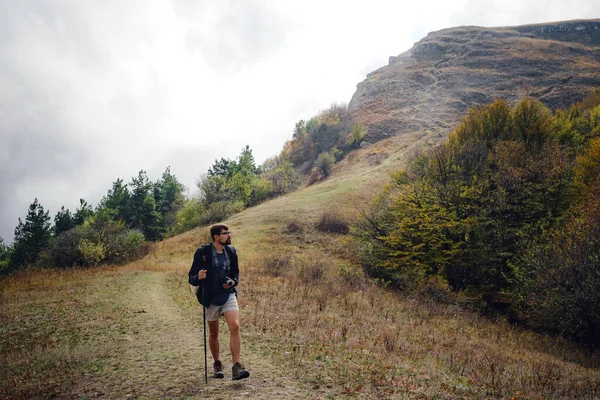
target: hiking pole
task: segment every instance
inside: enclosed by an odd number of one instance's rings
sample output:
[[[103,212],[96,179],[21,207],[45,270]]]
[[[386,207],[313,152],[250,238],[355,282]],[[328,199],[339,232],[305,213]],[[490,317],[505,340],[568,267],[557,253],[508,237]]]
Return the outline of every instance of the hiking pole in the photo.
[[[204,354],[205,374],[205,381],[207,385],[208,383],[207,360],[207,350],[206,345],[207,347],[206,334],[206,314],[205,316],[206,310],[206,308],[203,304],[203,316],[204,336]]]
[[[207,350],[206,329],[206,306],[202,303],[203,309],[203,315],[204,347],[204,353],[205,375],[205,383],[208,384],[208,380],[207,359]],[[201,297],[202,297],[204,302],[205,289],[207,288],[205,288],[206,276],[202,281],[202,293]]]

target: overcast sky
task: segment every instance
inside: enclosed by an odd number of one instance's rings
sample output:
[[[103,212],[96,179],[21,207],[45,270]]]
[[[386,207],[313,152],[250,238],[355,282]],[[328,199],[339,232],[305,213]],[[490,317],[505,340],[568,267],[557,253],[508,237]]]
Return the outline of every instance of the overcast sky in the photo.
[[[291,136],[295,121],[311,117],[334,102],[349,102],[357,85],[369,72],[387,64],[389,55],[400,55],[429,32],[460,25],[503,26],[600,17],[600,0],[554,0],[527,2],[520,0],[370,1],[284,1],[184,0],[22,1],[0,0],[0,236],[10,243],[19,216],[23,219],[36,196],[53,218],[61,204],[74,211],[82,197],[95,206],[118,177],[128,182],[143,168],[155,182],[167,166],[194,194],[196,179],[209,168],[217,157],[235,158],[246,144],[250,146],[258,164],[277,153]]]

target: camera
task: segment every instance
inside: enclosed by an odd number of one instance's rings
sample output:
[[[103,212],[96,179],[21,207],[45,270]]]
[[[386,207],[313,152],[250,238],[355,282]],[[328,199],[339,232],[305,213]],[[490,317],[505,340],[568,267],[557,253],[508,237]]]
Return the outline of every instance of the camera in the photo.
[[[234,279],[228,278],[230,277],[225,277],[223,281],[223,284],[225,284],[231,287],[236,283],[232,280]]]

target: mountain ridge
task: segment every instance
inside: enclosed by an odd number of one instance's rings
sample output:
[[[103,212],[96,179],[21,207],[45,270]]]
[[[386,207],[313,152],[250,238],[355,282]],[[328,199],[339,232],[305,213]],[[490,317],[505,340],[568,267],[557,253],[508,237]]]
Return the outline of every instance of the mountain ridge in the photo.
[[[584,97],[593,87],[600,86],[600,18],[493,28],[470,26],[455,27],[428,33],[426,37],[415,43],[412,48],[396,56],[390,56],[388,64],[368,74],[365,80],[357,84],[357,89],[348,106],[349,118],[368,127],[367,143],[371,143],[395,135],[422,130],[431,137],[445,137],[458,123],[468,108],[489,103],[496,98],[506,98],[512,105],[525,97],[536,98],[552,109],[567,107]]]

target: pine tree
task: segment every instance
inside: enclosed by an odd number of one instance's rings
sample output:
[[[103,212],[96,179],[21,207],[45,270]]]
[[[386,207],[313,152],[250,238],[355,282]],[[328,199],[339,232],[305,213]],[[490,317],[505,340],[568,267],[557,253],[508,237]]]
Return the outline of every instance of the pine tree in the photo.
[[[82,225],[85,222],[86,218],[93,216],[94,212],[91,205],[88,204],[84,199],[80,199],[80,206],[77,208],[73,218],[73,222],[74,222],[76,226]]]
[[[125,223],[131,223],[131,214],[130,210],[131,196],[128,189],[127,184],[123,184],[123,179],[117,179],[113,184],[112,189],[110,189],[105,197],[100,201],[100,208],[106,210],[105,212],[109,214],[115,221],[121,221]]]
[[[154,241],[161,237],[161,215],[156,210],[156,202],[153,195],[152,186],[147,176],[146,171],[140,170],[137,177],[133,177],[130,186],[132,189],[130,205],[131,227],[139,229],[144,233],[146,239]]]
[[[57,236],[64,232],[65,232],[75,227],[76,225],[74,221],[74,218],[69,209],[65,209],[64,205],[57,213],[54,219],[54,235]]]
[[[160,180],[156,182],[153,189],[157,212],[161,213],[162,226],[162,233],[165,233],[169,228],[175,224],[175,217],[177,212],[183,207],[184,201],[183,191],[185,190],[184,185],[179,182],[175,175],[171,174],[170,167],[167,167]]]
[[[24,224],[20,218],[14,234],[14,245],[8,269],[12,270],[33,264],[37,260],[42,249],[49,243],[51,236],[51,231],[49,211],[45,211],[36,198],[30,206]]]

